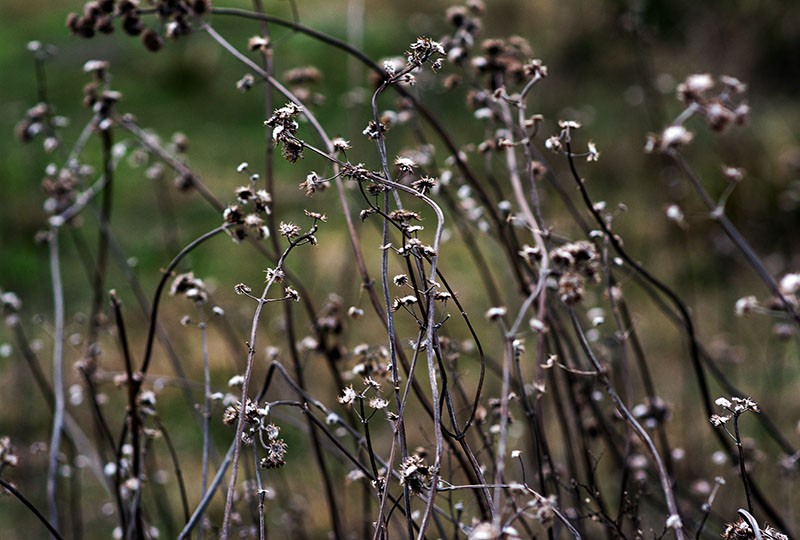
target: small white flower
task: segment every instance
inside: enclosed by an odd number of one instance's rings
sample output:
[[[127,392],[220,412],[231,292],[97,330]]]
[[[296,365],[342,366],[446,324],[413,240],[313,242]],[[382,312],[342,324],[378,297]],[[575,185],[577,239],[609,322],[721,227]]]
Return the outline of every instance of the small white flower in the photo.
[[[370,399],[369,404],[370,407],[378,410],[386,408],[389,404],[388,400],[378,397],[374,397]]]
[[[529,325],[532,330],[537,333],[543,333],[547,330],[547,326],[541,319],[535,318],[530,318]]]
[[[715,404],[720,407],[728,409],[732,407],[732,405],[731,401],[723,397],[721,397],[715,400]]]
[[[782,294],[787,295],[792,295],[797,293],[800,289],[800,273],[789,273],[782,278],[780,282],[780,290]]]
[[[553,152],[558,153],[562,150],[563,146],[561,141],[558,136],[552,136],[545,141],[545,147]]]
[[[486,311],[485,317],[489,320],[495,320],[499,319],[503,317],[507,314],[507,308],[502,306],[493,307]]]
[[[337,137],[332,140],[332,144],[335,150],[340,151],[345,151],[351,149],[351,145],[349,141],[341,137]]]
[[[491,110],[487,107],[482,107],[474,110],[473,116],[478,120],[487,120],[492,118],[493,114]]]
[[[350,404],[358,398],[359,396],[355,391],[351,385],[343,389],[343,395],[337,398],[340,403],[345,404]]]
[[[681,125],[673,125],[668,127],[662,132],[661,139],[661,143],[660,147],[662,151],[667,149],[685,145],[692,141],[694,135]]]
[[[684,222],[684,214],[681,208],[677,204],[673,204],[668,206],[666,210],[666,215],[669,220],[674,222],[680,224]]]
[[[754,308],[758,307],[758,299],[754,296],[749,296],[738,299],[735,304],[735,312],[736,316],[743,316],[747,315],[752,312]]]
[[[588,154],[586,158],[588,162],[597,162],[599,159],[600,153],[597,148],[594,142],[590,141],[587,146],[588,146]]]
[[[666,523],[666,528],[679,529],[683,527],[683,525],[680,516],[676,514],[672,514],[667,518]]]
[[[560,120],[558,123],[560,128],[565,129],[577,129],[581,128],[581,124],[579,122],[572,120]]]
[[[406,173],[411,173],[417,165],[414,160],[406,157],[397,157],[394,162],[395,166],[397,166],[400,171]]]

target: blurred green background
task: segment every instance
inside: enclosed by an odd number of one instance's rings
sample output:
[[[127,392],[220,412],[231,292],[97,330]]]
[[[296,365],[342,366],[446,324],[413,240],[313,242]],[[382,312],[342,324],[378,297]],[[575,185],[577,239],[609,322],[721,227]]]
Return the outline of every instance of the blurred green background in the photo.
[[[687,195],[670,168],[661,168],[658,158],[640,155],[645,133],[658,130],[679,111],[680,104],[673,97],[674,86],[689,73],[731,74],[747,82],[753,112],[751,126],[717,138],[698,129],[701,144],[691,150],[693,162],[712,182],[720,182],[718,163],[747,164],[750,180],[737,190],[731,209],[763,253],[787,257],[793,252],[791,235],[774,233],[793,230],[798,225],[796,176],[800,152],[797,139],[798,111],[796,96],[800,74],[796,54],[800,47],[800,9],[791,1],[686,2],[676,1],[523,2],[491,1],[488,6],[483,37],[518,34],[528,39],[550,69],[550,78],[537,90],[531,109],[544,114],[552,133],[559,117],[580,117],[605,157],[593,172],[592,195],[629,203],[631,224],[652,216],[653,203],[682,202]],[[5,182],[4,199],[14,204],[0,222],[2,288],[22,292],[35,310],[45,305],[47,272],[42,249],[33,245],[33,234],[42,227],[39,182],[48,159],[38,145],[20,146],[14,136],[14,125],[37,100],[32,57],[25,45],[33,39],[55,46],[57,53],[47,65],[48,92],[57,112],[72,120],[64,138],[71,139],[89,116],[80,106],[81,88],[89,78],[79,70],[87,59],[100,58],[112,61],[113,87],[124,94],[122,110],[133,113],[141,123],[167,139],[175,131],[185,132],[191,139],[190,162],[202,172],[212,187],[231,185],[234,167],[261,147],[259,94],[239,94],[230,90],[245,71],[201,33],[171,44],[158,54],[147,54],[137,40],[119,32],[85,41],[70,35],[63,25],[67,12],[80,10],[81,4],[69,1],[37,2],[6,0],[0,6],[0,154],[0,173]],[[447,30],[443,17],[446,2],[366,2],[363,7],[363,49],[374,58],[400,54],[415,36],[426,33],[436,37]],[[354,73],[343,55],[302,36],[275,29],[283,37],[276,49],[276,72],[301,64],[314,64],[324,72],[326,101],[316,111],[321,119],[348,132],[364,123],[365,108],[341,118],[347,85]],[[347,1],[335,2],[301,2],[298,8],[301,22],[347,40]],[[151,200],[120,195],[119,219],[135,227],[148,222]],[[213,23],[240,48],[258,25],[217,16]],[[627,241],[641,241],[642,258],[659,255],[648,251],[654,234],[661,234],[664,219],[648,222],[647,232],[635,225],[625,231]],[[439,115],[457,123],[464,104],[440,94],[430,96]],[[275,14],[290,16],[289,3],[280,1],[267,6]],[[471,129],[477,143],[480,130],[467,123],[462,129]],[[202,214],[204,206],[178,200]],[[232,1],[224,5],[248,7],[248,1]],[[119,189],[139,189],[133,181]],[[792,267],[787,259],[779,266]]]
[[[593,198],[627,206],[614,225],[631,253],[683,295],[693,307],[701,335],[734,381],[763,400],[796,446],[798,413],[796,349],[772,338],[772,321],[757,318],[741,321],[732,317],[734,300],[751,293],[763,298],[767,293],[706,214],[673,166],[642,151],[646,134],[659,131],[682,110],[674,95],[675,85],[690,73],[730,74],[748,83],[751,123],[723,135],[713,135],[698,121],[690,125],[698,136],[686,155],[716,195],[725,189],[720,164],[746,167],[749,174],[730,199],[728,211],[776,276],[800,269],[800,4],[791,0],[521,1],[488,0],[483,38],[521,34],[549,68],[549,76],[534,92],[529,111],[543,113],[545,137],[557,132],[557,119],[578,118],[585,124],[580,136],[594,140],[602,153],[600,163],[585,171]],[[14,126],[37,101],[33,58],[25,46],[33,39],[55,47],[55,55],[46,65],[48,95],[57,112],[71,119],[63,139],[73,141],[91,113],[81,106],[81,89],[89,78],[80,69],[89,58],[110,60],[113,87],[124,95],[119,108],[167,140],[178,130],[189,137],[188,161],[223,202],[233,200],[233,189],[245,181],[234,169],[243,160],[262,171],[264,111],[260,92],[241,94],[233,89],[245,70],[201,32],[181,39],[154,55],[122,32],[87,40],[71,36],[63,24],[68,13],[82,9],[78,1],[3,0],[0,4],[0,209],[0,290],[16,292],[24,302],[23,318],[46,345],[51,307],[46,246],[35,244],[34,235],[46,226],[40,182],[49,157],[38,142],[23,146],[15,139]],[[121,165],[112,221],[148,292],[178,246],[219,223],[220,217],[194,194],[170,193],[177,221],[172,231],[159,210],[162,194],[137,168]],[[437,37],[448,31],[443,15],[447,1],[309,0],[296,3],[302,23],[348,40],[348,21],[363,7],[363,50],[374,59],[401,54],[419,34]],[[315,110],[324,125],[354,142],[354,156],[376,166],[370,144],[359,135],[370,115],[362,97],[370,92],[363,69],[355,68],[342,54],[305,37],[275,28],[275,72],[310,63],[322,70],[325,81],[313,88],[326,98]],[[335,290],[353,303],[359,294],[347,243],[332,195],[310,201],[296,188],[308,170],[326,167],[310,155],[298,167],[278,163],[278,219],[297,219],[303,207],[328,211],[332,221],[320,231],[321,250],[293,259],[294,270],[313,272],[311,291],[320,299]],[[669,380],[684,349],[675,334],[662,332],[663,319],[649,316],[649,306],[636,314],[638,327],[654,360],[666,359],[654,369],[676,410],[677,441],[699,452],[714,447],[695,439],[709,433],[697,418],[695,390]],[[11,434],[20,447],[46,438],[49,415],[42,403],[28,404],[20,397],[36,393],[12,346],[0,359],[0,434]],[[264,264],[222,238],[191,256],[190,267],[216,284],[222,297],[229,297],[234,282],[260,283]],[[431,88],[427,102],[459,138],[459,144],[479,143],[485,134],[470,118],[462,98]],[[73,246],[65,240],[68,316],[86,310],[86,280]],[[211,19],[213,26],[241,49],[259,26],[218,16]],[[550,193],[548,214],[558,234],[575,235],[579,232]],[[454,275],[455,286],[477,304],[476,318],[488,305],[484,294],[469,289],[473,274]],[[5,497],[0,502],[0,524],[14,518],[32,528],[30,518]],[[663,209],[674,202],[682,206],[690,226],[684,231],[667,222]],[[265,2],[267,11],[289,18],[292,12],[287,1]],[[217,366],[219,383],[227,379],[235,362],[228,357]],[[30,473],[42,476],[47,462],[30,462]],[[216,1],[216,5],[250,7],[248,1]],[[0,345],[11,343],[11,336],[1,328]],[[172,306],[167,313],[179,315],[189,307]],[[110,285],[122,282],[119,271],[113,270]],[[712,478],[711,463],[696,467]],[[244,306],[238,316],[245,322],[251,307]],[[1,539],[25,537],[0,531]],[[132,314],[133,325],[142,323],[142,316]],[[95,142],[88,153],[98,155]]]

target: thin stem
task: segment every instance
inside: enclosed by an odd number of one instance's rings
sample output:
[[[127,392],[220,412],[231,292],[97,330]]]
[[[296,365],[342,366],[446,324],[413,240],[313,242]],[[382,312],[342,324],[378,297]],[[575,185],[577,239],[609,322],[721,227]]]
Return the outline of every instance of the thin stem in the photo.
[[[759,277],[763,281],[774,297],[780,301],[787,314],[796,325],[800,326],[800,314],[781,291],[778,284],[745,238],[727,217],[724,212],[724,208],[713,201],[697,175],[680,152],[675,149],[670,149],[667,153],[675,162],[698,194],[709,211],[712,218],[719,223],[725,233],[736,246]]]
[[[113,289],[110,296],[124,362],[127,382],[127,396],[128,400],[127,413],[127,423],[131,439],[132,464],[131,475],[134,481],[132,508],[133,520],[133,530],[128,531],[129,536],[133,534],[140,540],[144,540],[144,529],[141,511],[141,494],[144,475],[142,471],[142,449],[140,441],[141,431],[141,423],[138,408],[138,397],[142,380],[140,373],[134,374],[133,363],[128,344],[125,325],[123,320],[120,301],[116,293]],[[121,438],[119,446],[121,447],[123,443]]]
[[[191,517],[178,536],[178,540],[182,540],[186,539],[197,524],[201,521],[207,507],[209,505],[217,490],[224,480],[224,476],[231,462],[236,444],[231,443],[224,459],[211,482],[208,489],[205,493]]]
[[[735,439],[739,457],[739,462],[740,472],[745,492],[748,510],[752,515],[753,509],[749,480],[749,475],[746,468],[746,464],[745,455],[739,428],[739,414],[734,414],[733,419],[735,434]]]
[[[53,383],[54,407],[49,453],[47,481],[47,495],[49,515],[49,520],[56,529],[59,525],[57,495],[56,491],[61,437],[64,425],[65,406],[64,387],[63,356],[65,317],[64,297],[63,284],[60,267],[59,240],[58,229],[52,226],[48,243],[54,310]]]
[[[568,306],[569,317],[582,349],[618,410],[628,424],[634,431],[647,448],[656,466],[662,489],[671,518],[677,518],[677,523],[672,525],[674,535],[677,540],[684,540],[683,527],[675,498],[671,480],[658,450],[650,437],[635,417],[626,406],[624,402],[614,388],[606,371],[593,352],[583,331],[574,309],[572,306]]]
[[[204,495],[207,489],[208,482],[209,462],[209,458],[211,442],[210,437],[211,395],[210,367],[209,363],[207,325],[202,304],[198,302],[196,305],[198,316],[198,325],[201,335],[201,343],[204,379],[203,393],[204,391],[202,421],[202,426],[203,440],[201,470],[201,485],[200,496]],[[204,532],[202,526],[198,531],[197,540],[202,540]]]
[[[11,483],[0,477],[0,485],[24,504],[50,532],[52,537],[56,540],[63,540],[57,528],[52,524],[47,519],[32,502],[28,499]]]
[[[158,316],[158,309],[163,290],[173,271],[186,255],[205,242],[226,230],[228,226],[225,224],[202,235],[185,246],[173,259],[169,264],[162,272],[162,276],[157,286],[152,305],[150,316],[150,323],[142,365],[139,371],[142,375],[146,374],[151,360]]]
[[[229,539],[233,499],[235,494],[242,440],[246,415],[245,411],[247,406],[249,386],[253,368],[257,331],[262,311],[266,303],[267,296],[278,275],[278,271],[282,271],[285,259],[294,248],[303,243],[316,232],[316,225],[311,231],[301,236],[289,245],[283,253],[278,261],[275,272],[272,272],[270,279],[265,286],[259,299],[252,319],[245,373],[242,388],[241,407],[236,429],[231,473],[221,533],[221,538],[225,540]]]

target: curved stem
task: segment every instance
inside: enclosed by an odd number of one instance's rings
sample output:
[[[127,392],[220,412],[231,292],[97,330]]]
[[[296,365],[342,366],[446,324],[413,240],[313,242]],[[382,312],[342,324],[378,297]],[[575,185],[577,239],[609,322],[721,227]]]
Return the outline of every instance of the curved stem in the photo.
[[[32,502],[25,497],[14,485],[0,477],[0,485],[24,504],[48,530],[53,538],[57,540],[63,540],[63,538],[53,524],[51,524]]]
[[[50,236],[48,244],[54,307],[53,379],[54,408],[49,453],[47,481],[47,497],[50,522],[57,528],[59,524],[57,497],[56,491],[61,437],[64,425],[65,406],[64,387],[63,358],[65,316],[63,284],[60,266],[59,240],[58,229],[53,227],[50,232]]]
[[[170,277],[172,272],[183,259],[187,255],[201,244],[226,230],[229,226],[225,224],[204,234],[193,241],[183,248],[179,254],[175,256],[169,264],[162,272],[162,276],[157,286],[152,305],[150,317],[150,322],[142,365],[139,371],[142,375],[146,374],[150,363],[156,331],[156,326],[158,318],[158,309],[161,297],[165,286]]]

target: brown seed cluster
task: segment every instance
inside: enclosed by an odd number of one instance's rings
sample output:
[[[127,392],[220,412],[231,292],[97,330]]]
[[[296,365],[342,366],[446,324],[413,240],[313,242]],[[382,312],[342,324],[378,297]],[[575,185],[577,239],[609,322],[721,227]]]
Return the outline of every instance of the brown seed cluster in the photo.
[[[131,36],[139,36],[145,48],[155,53],[164,46],[164,37],[176,39],[192,32],[191,22],[192,18],[202,17],[211,10],[211,0],[160,0],[155,3],[155,8],[147,6],[147,13],[154,11],[159,22],[158,27],[163,29],[163,35],[152,28],[145,25],[142,20],[144,13],[137,0],[90,0],[84,4],[82,13],[70,13],[65,24],[76,35],[88,39],[94,37],[96,33],[109,34],[114,32],[117,20],[124,32]]]

